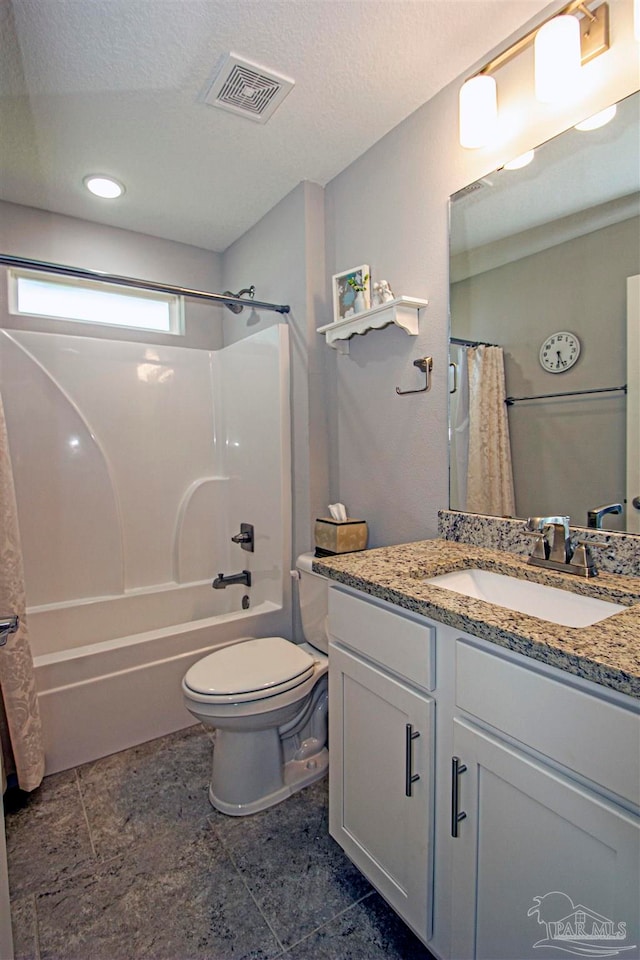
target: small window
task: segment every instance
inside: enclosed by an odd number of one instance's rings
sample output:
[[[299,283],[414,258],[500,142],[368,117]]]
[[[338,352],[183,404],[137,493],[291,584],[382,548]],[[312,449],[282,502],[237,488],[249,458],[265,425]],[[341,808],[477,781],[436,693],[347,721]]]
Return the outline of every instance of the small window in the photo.
[[[75,321],[171,334],[183,334],[183,302],[182,297],[114,284],[26,271],[9,271],[10,294],[9,299],[10,312],[16,314]]]

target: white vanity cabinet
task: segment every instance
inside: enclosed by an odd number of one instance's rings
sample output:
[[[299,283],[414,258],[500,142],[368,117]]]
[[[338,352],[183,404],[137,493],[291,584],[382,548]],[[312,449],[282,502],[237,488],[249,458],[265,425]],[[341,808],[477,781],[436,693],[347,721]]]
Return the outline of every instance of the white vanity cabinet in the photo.
[[[357,866],[441,960],[530,960],[562,954],[640,957],[640,702],[470,635],[334,585],[330,591],[330,831]],[[404,782],[415,773],[421,778],[411,785]]]
[[[434,700],[425,692],[431,681],[433,630],[423,623],[334,589],[330,591],[329,715],[330,729],[330,832],[355,864],[424,941],[430,937],[433,864],[433,784]],[[419,661],[419,685],[406,677],[411,664]]]
[[[468,639],[448,639],[455,648],[456,712],[453,723],[452,805],[451,814],[452,852],[451,951],[456,960],[527,960],[556,952],[585,953],[609,947],[631,957],[640,955],[640,825],[632,811],[640,799],[640,728],[637,713],[577,686],[487,651]]]
[[[638,889],[637,878],[640,867],[637,826],[627,812],[505,744],[483,732],[456,719],[453,746],[465,769],[460,775],[459,810],[467,815],[458,824],[458,836],[453,844],[452,955],[457,960],[530,960],[541,955],[541,944],[550,932],[552,940],[545,947],[547,954],[570,947],[573,940],[587,943],[595,925],[618,930],[622,921],[628,935],[622,942],[607,938],[611,947],[637,945]],[[584,935],[573,934],[581,912]],[[638,957],[637,950],[626,955]],[[555,924],[548,932],[546,923]]]

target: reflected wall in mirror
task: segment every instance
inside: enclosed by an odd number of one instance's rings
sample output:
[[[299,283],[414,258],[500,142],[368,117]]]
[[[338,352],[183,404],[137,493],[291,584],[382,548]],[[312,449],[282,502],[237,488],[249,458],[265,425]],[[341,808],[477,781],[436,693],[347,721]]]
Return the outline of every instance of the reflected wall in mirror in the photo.
[[[471,512],[521,516],[569,515],[573,524],[587,526],[588,511],[605,504],[622,504],[622,513],[603,516],[602,527],[640,532],[640,512],[631,501],[640,494],[640,389],[638,384],[640,256],[640,93],[618,103],[616,114],[606,126],[586,132],[573,128],[536,149],[531,164],[519,169],[501,168],[451,197],[450,276],[451,363],[450,402],[450,507]],[[550,342],[541,356],[542,345],[555,334],[573,334],[573,344],[563,336]]]

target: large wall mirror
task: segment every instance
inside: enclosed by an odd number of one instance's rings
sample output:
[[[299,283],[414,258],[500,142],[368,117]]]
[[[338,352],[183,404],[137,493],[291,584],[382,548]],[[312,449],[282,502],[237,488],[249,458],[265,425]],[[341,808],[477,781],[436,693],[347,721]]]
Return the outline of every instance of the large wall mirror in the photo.
[[[622,505],[597,519],[602,528],[640,532],[640,477],[640,307],[640,92],[619,103],[610,122],[591,131],[573,128],[536,149],[530,163],[517,169],[501,168],[451,197],[450,289],[450,508],[518,517],[566,514],[575,525],[588,526],[588,513],[603,505]]]

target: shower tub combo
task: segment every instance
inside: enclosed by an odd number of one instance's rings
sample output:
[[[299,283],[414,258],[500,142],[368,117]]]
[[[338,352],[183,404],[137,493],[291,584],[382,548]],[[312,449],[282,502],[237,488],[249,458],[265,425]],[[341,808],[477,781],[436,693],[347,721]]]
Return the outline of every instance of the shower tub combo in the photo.
[[[47,773],[65,769],[189,725],[194,720],[183,706],[180,683],[189,666],[207,653],[249,636],[290,635],[290,466],[288,329],[280,323],[216,352],[21,331],[0,331],[0,376],[14,470],[26,578],[29,628],[46,743]],[[212,591],[214,576],[251,570],[251,587],[239,584]],[[231,540],[245,521],[255,526],[254,553],[245,552]]]

